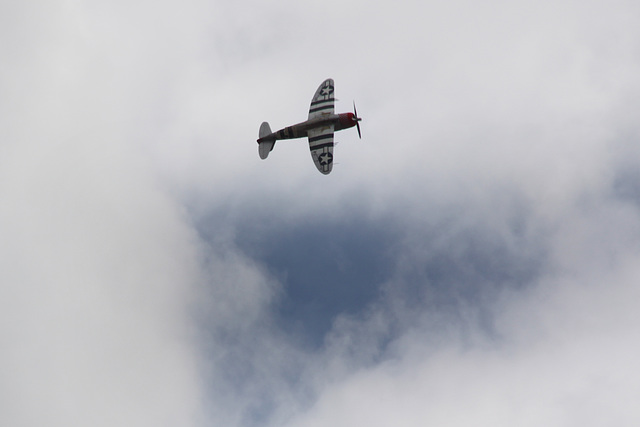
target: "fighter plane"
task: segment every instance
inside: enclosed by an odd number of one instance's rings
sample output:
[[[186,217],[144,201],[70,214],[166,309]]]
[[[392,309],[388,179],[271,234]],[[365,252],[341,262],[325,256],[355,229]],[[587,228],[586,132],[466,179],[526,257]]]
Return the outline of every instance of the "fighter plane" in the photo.
[[[354,102],[354,113],[334,114],[334,79],[326,79],[318,88],[312,99],[308,117],[306,121],[272,132],[268,122],[263,122],[259,130],[259,155],[261,159],[266,159],[274,147],[276,140],[289,139],[308,137],[311,154],[314,162],[319,171],[325,175],[331,173],[333,162],[334,132],[355,126],[357,127],[359,137],[362,138],[358,121],[362,120],[357,115]]]

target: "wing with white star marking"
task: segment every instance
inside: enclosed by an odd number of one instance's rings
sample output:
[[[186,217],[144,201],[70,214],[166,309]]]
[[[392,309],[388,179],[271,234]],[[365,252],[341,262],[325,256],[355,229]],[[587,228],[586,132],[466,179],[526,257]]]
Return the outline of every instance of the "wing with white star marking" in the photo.
[[[313,160],[316,166],[321,173],[326,174],[330,173],[333,165],[334,129],[333,124],[321,127],[315,128],[308,131],[308,136],[310,149]]]
[[[318,88],[311,102],[308,119],[312,119],[327,115],[328,116],[334,114],[334,83],[333,79],[326,79]]]

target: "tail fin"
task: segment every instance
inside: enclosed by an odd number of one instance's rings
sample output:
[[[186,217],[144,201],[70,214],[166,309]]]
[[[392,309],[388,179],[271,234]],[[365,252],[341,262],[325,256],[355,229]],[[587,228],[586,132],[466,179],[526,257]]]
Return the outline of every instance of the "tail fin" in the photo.
[[[272,133],[268,122],[263,122],[260,127],[259,134],[259,138],[261,139],[268,135]]]
[[[275,144],[275,137],[269,138],[272,133],[268,122],[263,122],[260,127],[259,134],[258,145],[259,143],[259,155],[261,159],[266,159],[269,153],[273,148]]]

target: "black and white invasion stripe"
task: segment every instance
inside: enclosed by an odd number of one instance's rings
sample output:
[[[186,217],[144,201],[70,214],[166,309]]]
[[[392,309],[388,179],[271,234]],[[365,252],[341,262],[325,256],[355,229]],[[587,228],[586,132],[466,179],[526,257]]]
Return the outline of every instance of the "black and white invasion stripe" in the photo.
[[[326,134],[309,137],[310,150],[314,150],[323,149],[327,147],[333,147],[334,145],[333,137],[333,133]]]

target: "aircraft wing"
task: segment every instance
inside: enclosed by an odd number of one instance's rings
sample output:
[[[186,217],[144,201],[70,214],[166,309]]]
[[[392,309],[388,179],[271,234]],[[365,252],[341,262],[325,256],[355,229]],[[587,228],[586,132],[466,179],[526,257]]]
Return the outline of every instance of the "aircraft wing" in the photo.
[[[319,86],[311,102],[308,119],[312,119],[326,115],[330,115],[334,114],[334,83],[333,79],[327,79]]]
[[[308,131],[309,146],[314,163],[320,172],[324,174],[328,174],[332,171],[333,161],[334,133],[334,126],[333,124],[313,129]]]

